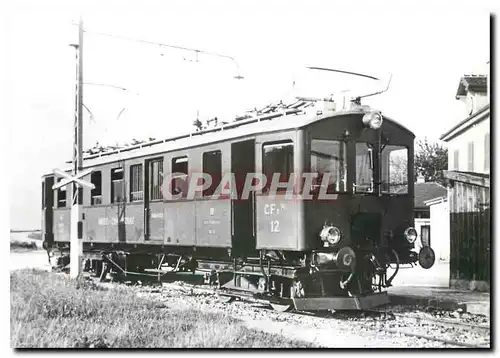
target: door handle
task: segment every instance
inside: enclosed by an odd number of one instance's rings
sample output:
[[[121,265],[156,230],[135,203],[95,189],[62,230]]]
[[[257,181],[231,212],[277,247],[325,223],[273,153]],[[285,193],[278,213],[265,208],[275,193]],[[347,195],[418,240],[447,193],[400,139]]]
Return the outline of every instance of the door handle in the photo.
[[[231,201],[231,232],[233,237],[234,235],[234,225],[235,227],[234,218],[234,203],[235,202]]]
[[[253,192],[252,193],[252,216],[253,220],[252,221],[252,229],[253,235],[255,238],[256,232],[255,234],[256,228],[256,209],[255,211],[256,205],[256,195],[255,191]]]

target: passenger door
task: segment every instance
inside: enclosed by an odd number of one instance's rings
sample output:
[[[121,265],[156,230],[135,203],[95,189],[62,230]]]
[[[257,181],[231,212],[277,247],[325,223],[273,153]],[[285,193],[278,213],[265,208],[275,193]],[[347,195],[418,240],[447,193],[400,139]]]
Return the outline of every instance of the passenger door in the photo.
[[[231,170],[235,177],[238,195],[236,199],[231,200],[232,247],[234,256],[248,256],[255,252],[256,241],[255,240],[255,224],[254,220],[255,202],[254,204],[255,197],[252,191],[248,198],[241,198],[247,172],[248,173],[255,173],[255,141],[254,139],[241,142],[233,143],[231,147]]]
[[[145,166],[144,201],[144,241],[153,240],[164,241],[164,210],[162,190],[163,178],[164,173],[163,166],[163,157],[159,158],[149,159],[145,161]]]

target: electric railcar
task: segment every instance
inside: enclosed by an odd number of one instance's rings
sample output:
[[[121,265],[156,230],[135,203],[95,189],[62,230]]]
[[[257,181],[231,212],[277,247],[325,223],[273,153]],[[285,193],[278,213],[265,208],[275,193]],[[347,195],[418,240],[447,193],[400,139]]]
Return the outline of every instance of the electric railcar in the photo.
[[[85,156],[82,169],[93,169],[86,179],[94,183],[95,189],[80,188],[83,217],[79,229],[86,268],[104,276],[110,271],[120,275],[162,275],[168,268],[172,272],[206,272],[211,282],[219,285],[220,295],[227,298],[248,295],[267,300],[277,310],[367,309],[387,302],[386,291],[401,265],[413,265],[420,257],[413,247],[417,234],[414,228],[413,205],[413,133],[395,121],[354,100],[343,108],[334,102],[309,102],[300,100],[291,105],[268,109],[256,117],[164,140],[159,140]],[[69,261],[71,185],[54,191],[51,186],[59,180],[52,174],[43,176],[43,229],[45,249],[61,253]],[[196,187],[190,198],[184,185],[191,175],[202,172],[211,174],[212,184],[206,188]],[[266,185],[255,185],[254,190],[242,196],[247,173],[260,173],[269,180]],[[232,193],[214,198],[215,192],[229,172],[233,179],[223,189]],[[271,177],[277,173],[278,190],[271,190]],[[180,195],[165,199],[165,189]]]

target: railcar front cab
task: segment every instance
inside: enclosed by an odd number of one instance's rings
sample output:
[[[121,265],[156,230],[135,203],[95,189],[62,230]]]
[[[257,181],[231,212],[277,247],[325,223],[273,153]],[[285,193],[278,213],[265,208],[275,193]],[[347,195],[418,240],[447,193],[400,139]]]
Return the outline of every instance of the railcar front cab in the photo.
[[[338,281],[334,295],[366,295],[390,286],[401,265],[413,265],[419,258],[414,249],[417,233],[413,225],[413,147],[414,135],[404,127],[374,111],[365,113],[350,114],[318,121],[305,129],[308,140],[309,168],[320,175],[329,172],[328,192],[338,193],[338,199],[329,203],[321,203],[321,199],[306,207],[306,232],[313,242],[311,265],[322,277],[322,281]],[[329,275],[329,280],[323,280]]]

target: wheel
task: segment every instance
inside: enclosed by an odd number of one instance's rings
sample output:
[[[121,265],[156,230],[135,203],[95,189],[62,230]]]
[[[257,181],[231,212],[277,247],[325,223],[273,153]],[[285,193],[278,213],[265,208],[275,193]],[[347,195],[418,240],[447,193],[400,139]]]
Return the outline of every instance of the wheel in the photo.
[[[234,301],[235,299],[235,297],[233,296],[222,295],[218,295],[218,298],[219,302],[226,303],[230,303]]]
[[[271,306],[275,311],[280,312],[286,312],[290,311],[294,307],[293,304],[284,304],[270,303]]]

